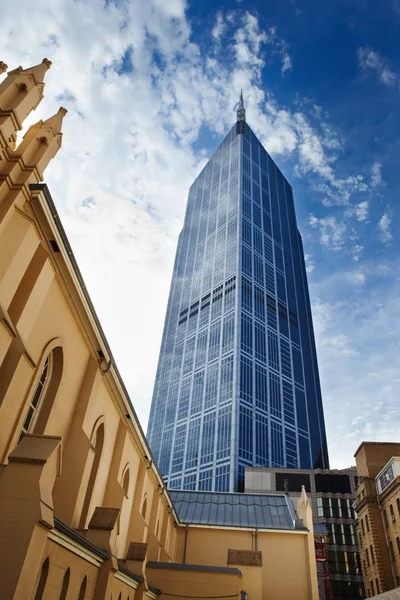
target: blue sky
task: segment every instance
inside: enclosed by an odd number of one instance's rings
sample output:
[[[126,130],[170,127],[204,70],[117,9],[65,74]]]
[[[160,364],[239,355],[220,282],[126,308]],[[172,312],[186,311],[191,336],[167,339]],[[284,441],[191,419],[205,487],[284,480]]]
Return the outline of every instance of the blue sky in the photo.
[[[331,463],[334,468],[352,465],[354,451],[362,440],[397,440],[399,431],[400,335],[398,232],[400,93],[400,1],[340,0],[330,3],[290,0],[209,2],[192,0],[189,7],[183,0],[109,1],[38,0],[32,12],[30,0],[17,0],[2,7],[0,27],[1,58],[12,68],[37,64],[45,55],[54,63],[46,78],[45,99],[28,123],[53,114],[61,103],[69,110],[64,122],[63,149],[44,175],[64,223],[81,269],[141,422],[146,426],[177,238],[182,224],[188,187],[234,121],[239,88],[243,89],[249,122],[294,188],[299,228],[303,236],[308,269]]]

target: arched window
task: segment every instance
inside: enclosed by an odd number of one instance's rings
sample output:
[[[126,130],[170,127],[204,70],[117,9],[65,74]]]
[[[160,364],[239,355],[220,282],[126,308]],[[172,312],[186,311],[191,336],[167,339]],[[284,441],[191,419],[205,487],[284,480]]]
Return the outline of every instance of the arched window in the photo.
[[[22,427],[18,442],[27,433],[39,433],[43,434],[58,390],[61,380],[63,365],[63,352],[61,347],[57,346],[48,354],[41,370],[39,378],[31,395],[27,412]]]
[[[20,436],[20,440],[24,434],[29,432],[34,422],[34,417],[36,416],[40,402],[44,395],[46,384],[48,380],[50,374],[51,364],[51,354],[47,356],[47,357],[44,365],[39,379],[36,385],[32,396],[30,402],[27,414],[23,424],[22,429]]]
[[[43,562],[38,583],[36,590],[35,597],[34,595],[34,600],[42,600],[47,580],[49,569],[49,558],[45,558],[47,559]]]
[[[158,539],[159,529],[159,524],[160,522],[158,518],[157,520],[155,534]]]
[[[84,600],[86,591],[87,583],[87,576],[85,576],[82,582],[79,593],[78,598],[78,600]]]
[[[120,484],[124,492],[125,496],[121,498],[121,503],[119,507],[120,509],[118,516],[117,525],[117,535],[120,535],[121,531],[121,519],[128,497],[128,495],[130,480],[129,464],[126,464],[122,472],[122,480]]]
[[[65,600],[67,595],[69,585],[70,577],[70,568],[68,568],[64,575],[61,591],[59,596],[59,600]]]
[[[94,451],[94,457],[87,487],[81,515],[80,526],[81,530],[85,528],[93,492],[100,463],[104,442],[104,435],[105,431],[103,422],[96,428],[95,437],[92,442],[92,446]]]
[[[145,520],[146,516],[147,508],[147,498],[145,497],[142,507],[142,511],[141,512],[142,516]]]
[[[122,483],[122,487],[126,495],[127,496],[128,496],[129,484],[130,479],[129,468],[126,468],[123,478]]]

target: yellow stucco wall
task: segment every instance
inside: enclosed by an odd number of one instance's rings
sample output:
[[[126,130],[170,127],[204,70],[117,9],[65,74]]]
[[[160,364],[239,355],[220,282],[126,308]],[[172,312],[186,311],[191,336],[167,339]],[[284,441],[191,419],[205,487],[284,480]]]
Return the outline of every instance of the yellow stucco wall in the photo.
[[[306,533],[258,531],[257,536],[257,549],[262,552],[263,567],[252,567],[240,565],[228,565],[236,567],[241,570],[243,575],[242,588],[249,592],[249,598],[278,598],[282,600],[297,599],[306,599],[312,597],[310,591],[310,575],[305,558],[307,537]],[[186,562],[190,564],[226,566],[227,562],[228,549],[256,550],[255,531],[248,530],[190,526],[188,530],[186,548]],[[186,531],[179,529],[178,559],[183,561]]]
[[[164,569],[156,568],[149,568],[151,578],[155,586],[166,592],[160,598],[168,598],[169,593],[188,598],[193,597],[207,598],[212,597],[230,597],[234,598],[238,596],[243,587],[242,577],[235,573],[224,573],[212,571],[202,571],[194,569],[189,571],[183,569],[170,569],[166,566]],[[252,598],[261,598],[261,596],[249,596],[249,600]]]

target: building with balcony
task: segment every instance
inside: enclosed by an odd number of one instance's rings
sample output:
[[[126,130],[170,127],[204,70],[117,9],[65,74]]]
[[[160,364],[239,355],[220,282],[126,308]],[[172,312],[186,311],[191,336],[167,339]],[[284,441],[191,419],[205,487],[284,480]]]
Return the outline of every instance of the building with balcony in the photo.
[[[356,512],[356,528],[360,552],[362,569],[367,597],[372,597],[383,592],[394,589],[400,585],[400,443],[370,442],[362,442],[355,454],[358,477],[358,484],[356,490],[356,500],[354,505]]]

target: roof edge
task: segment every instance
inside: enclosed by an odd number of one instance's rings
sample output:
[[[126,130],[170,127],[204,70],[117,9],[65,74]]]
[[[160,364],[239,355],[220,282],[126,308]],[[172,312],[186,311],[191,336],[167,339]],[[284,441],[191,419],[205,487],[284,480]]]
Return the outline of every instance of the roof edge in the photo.
[[[89,310],[96,328],[95,335],[99,338],[107,352],[112,363],[112,368],[114,372],[116,381],[122,392],[123,397],[134,418],[130,419],[133,425],[136,430],[158,479],[160,484],[164,489],[171,506],[174,516],[178,524],[180,523],[179,518],[153,455],[150,447],[135,410],[124,382],[116,364],[114,357],[95,309],[87,289],[71,246],[57,210],[56,206],[46,183],[29,184],[29,190],[41,193],[50,210],[50,213],[45,214],[50,226],[56,229],[65,248],[71,268],[75,275],[81,292]]]
[[[234,567],[212,566],[196,565],[198,564],[171,563],[150,561],[146,563],[146,568],[148,568],[178,570],[196,571],[207,572],[231,574],[235,574],[242,577],[242,572],[238,568]]]

